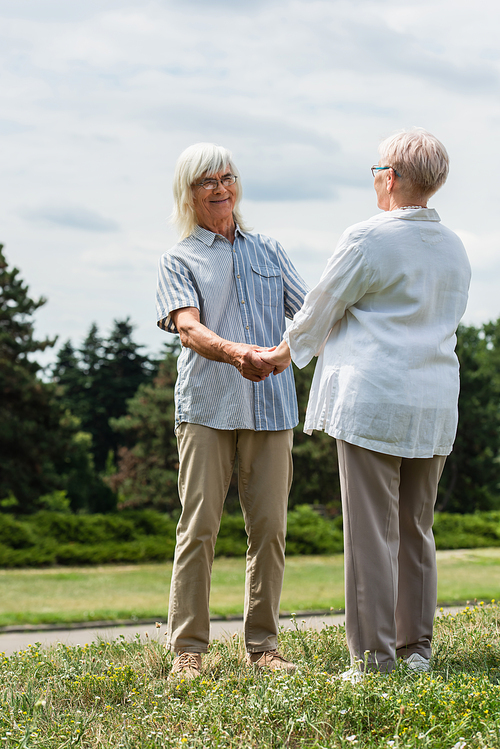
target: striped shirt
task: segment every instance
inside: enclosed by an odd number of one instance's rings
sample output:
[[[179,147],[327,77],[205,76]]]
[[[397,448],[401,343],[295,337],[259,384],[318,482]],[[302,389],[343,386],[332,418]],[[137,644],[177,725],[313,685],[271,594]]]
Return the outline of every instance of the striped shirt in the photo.
[[[177,244],[160,258],[157,294],[157,325],[165,331],[178,333],[170,316],[171,311],[185,307],[194,307],[199,310],[201,323],[225,340],[268,347],[280,344],[285,328],[285,316],[291,319],[301,307],[307,288],[279,243],[265,235],[244,233],[237,227],[233,246],[226,238],[197,226],[191,235]],[[277,431],[292,428],[299,422],[292,367],[277,376],[270,376],[257,384],[243,378],[235,367],[227,363],[208,360],[190,349],[183,347],[178,360],[178,376],[175,389],[176,427],[183,421],[225,430],[244,429]]]

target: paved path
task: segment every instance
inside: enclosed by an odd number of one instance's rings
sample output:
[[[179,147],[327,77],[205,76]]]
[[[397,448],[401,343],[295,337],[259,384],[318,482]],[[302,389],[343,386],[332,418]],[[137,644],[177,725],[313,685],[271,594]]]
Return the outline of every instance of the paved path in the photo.
[[[159,639],[163,642],[166,628],[163,623],[159,629],[153,624],[135,624],[133,625],[111,626],[62,630],[51,630],[12,632],[6,632],[0,633],[0,652],[10,655],[18,651],[26,649],[30,644],[40,643],[44,646],[48,646],[61,643],[71,646],[89,644],[97,639],[108,640],[116,639],[122,635],[128,640],[133,640],[138,633],[142,640],[151,639]],[[309,628],[320,629],[326,625],[336,625],[344,623],[344,614],[326,615],[298,615],[295,624],[289,616],[280,618],[280,625],[285,628],[293,628],[298,625],[302,628]],[[217,639],[242,631],[242,620],[217,620],[211,622],[211,639]],[[465,607],[446,608],[444,613],[454,613]],[[439,610],[435,613],[439,615]]]
[[[0,652],[9,655],[17,651],[26,649],[30,644],[41,643],[44,647],[59,643],[70,645],[83,645],[98,639],[107,640],[114,640],[122,635],[128,640],[133,640],[138,633],[142,640],[151,639],[165,640],[166,627],[163,623],[159,629],[153,624],[135,624],[133,625],[111,626],[53,631],[49,630],[38,631],[6,632],[0,633]],[[211,639],[218,639],[242,631],[242,620],[217,620],[211,622]],[[308,616],[297,619],[297,624],[301,627],[321,629],[324,625],[339,624],[344,623],[344,614],[340,615]],[[294,625],[290,617],[282,617],[279,625],[291,629]]]

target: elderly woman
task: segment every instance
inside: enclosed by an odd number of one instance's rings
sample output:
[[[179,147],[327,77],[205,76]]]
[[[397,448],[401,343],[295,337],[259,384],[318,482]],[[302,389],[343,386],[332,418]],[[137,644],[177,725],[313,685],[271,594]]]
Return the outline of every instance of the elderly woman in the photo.
[[[432,526],[438,483],[456,434],[459,367],[455,351],[456,329],[466,307],[471,269],[461,240],[441,223],[437,212],[426,204],[447,178],[449,163],[445,148],[435,137],[419,128],[390,137],[381,144],[379,165],[371,167],[380,214],[346,229],[317,286],[309,294],[276,352],[260,355],[280,373],[291,358],[301,368],[320,352],[311,389],[304,431],[323,430],[337,440],[344,524],[345,562],[346,630],[352,666],[342,677],[357,682],[365,669],[391,671],[398,656],[405,659],[409,669],[428,671],[437,591],[435,548]]]

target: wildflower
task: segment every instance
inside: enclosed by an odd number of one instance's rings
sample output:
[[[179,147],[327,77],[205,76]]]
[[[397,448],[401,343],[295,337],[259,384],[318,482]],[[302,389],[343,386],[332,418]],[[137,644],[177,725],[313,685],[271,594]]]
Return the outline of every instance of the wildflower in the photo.
[[[161,628],[161,624],[160,622],[156,622],[155,626],[156,626],[157,629]]]
[[[351,735],[346,737],[346,740],[350,742],[356,742],[356,735]]]

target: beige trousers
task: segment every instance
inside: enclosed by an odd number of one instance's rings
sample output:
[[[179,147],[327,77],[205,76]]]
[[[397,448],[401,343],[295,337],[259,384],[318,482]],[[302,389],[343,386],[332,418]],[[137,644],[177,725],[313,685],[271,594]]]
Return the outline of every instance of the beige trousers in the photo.
[[[183,422],[176,431],[180,461],[179,476],[179,492],[182,510],[177,529],[176,546],[169,603],[167,637],[170,648],[176,651],[207,652],[210,630],[209,601],[212,561],[224,503],[237,455],[239,468],[238,487],[248,540],[244,613],[244,635],[248,652],[263,652],[277,647],[279,605],[284,574],[287,504],[292,478],[292,431],[219,430]]]
[[[346,624],[347,641],[352,661],[366,661],[368,669],[392,670],[397,656],[406,656],[414,652],[430,658],[434,616],[437,600],[437,579],[435,546],[432,528],[438,483],[447,457],[438,455],[428,459],[410,459],[378,453],[337,439],[344,525]]]

